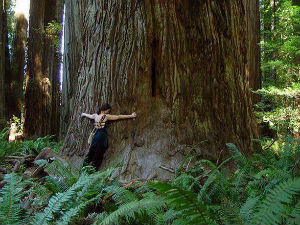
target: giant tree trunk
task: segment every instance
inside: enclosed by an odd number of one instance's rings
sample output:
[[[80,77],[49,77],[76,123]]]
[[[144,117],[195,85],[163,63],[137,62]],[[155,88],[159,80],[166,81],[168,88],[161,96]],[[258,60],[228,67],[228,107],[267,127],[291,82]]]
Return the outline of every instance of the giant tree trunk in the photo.
[[[59,130],[59,101],[60,97],[59,88],[60,84],[59,77],[59,72],[60,58],[56,48],[51,39],[47,35],[46,28],[50,22],[55,21],[62,22],[61,18],[63,9],[61,1],[55,0],[43,0],[39,1],[31,1],[30,6],[30,20],[29,33],[28,56],[28,79],[26,87],[25,102],[25,115],[24,132],[27,137],[49,135],[49,134],[58,136]]]
[[[8,27],[8,14],[9,4],[7,0],[4,0],[4,5],[3,18],[3,40],[5,52],[4,62],[5,64],[5,79],[4,77],[5,82],[5,86],[4,90],[5,94],[5,105],[4,107],[6,119],[10,119],[9,110],[8,112],[9,98],[8,99],[9,95],[8,96],[9,88],[11,83],[12,77],[10,54],[9,46]]]
[[[23,14],[17,14],[15,17],[15,32],[13,44],[12,61],[12,75],[8,89],[7,95],[8,101],[7,105],[8,109],[8,117],[10,118],[14,115],[20,118],[21,117],[21,113],[23,102],[23,87],[24,77],[25,57],[27,34],[28,21]]]
[[[0,119],[2,116],[2,122],[4,119],[5,123],[7,119],[9,119],[8,111],[8,107],[7,107],[9,102],[8,95],[7,95],[12,76],[11,71],[10,54],[9,49],[8,28],[8,15],[7,11],[9,6],[8,7],[8,2],[5,0],[0,2],[1,4],[0,9],[1,7],[0,14],[1,18],[0,27],[1,31],[0,32],[1,37],[0,38],[1,45],[0,49],[1,53],[0,52],[1,60],[0,72],[1,74],[0,83],[0,87],[2,90],[0,92],[0,105],[4,106],[0,110]]]
[[[65,101],[72,99],[68,112],[71,117],[62,152],[78,165],[87,151],[87,138],[92,125],[88,120],[78,118],[81,112],[94,113],[102,102],[111,102],[114,114],[130,113],[136,111],[138,116],[136,120],[121,121],[113,123],[110,128],[110,146],[105,156],[104,168],[113,160],[124,161],[122,177],[126,179],[145,178],[156,172],[159,178],[168,178],[171,174],[159,168],[161,165],[175,169],[188,151],[187,146],[197,144],[196,151],[204,157],[215,160],[223,158],[228,153],[224,143],[233,142],[248,156],[253,150],[251,139],[257,137],[256,123],[251,112],[251,103],[247,73],[248,37],[244,1],[233,0],[181,1],[169,1],[149,0],[144,1],[114,0],[93,1],[66,0],[66,20],[67,53],[65,59],[68,66],[73,65],[81,59],[79,66],[75,65],[75,71],[65,73],[64,82],[73,81],[75,89],[63,95]],[[82,50],[81,55],[78,54],[78,45]]]
[[[28,77],[26,83],[25,101],[24,118],[24,135],[28,137],[29,136],[42,136],[47,134],[50,130],[50,124],[48,120],[50,117],[51,98],[50,93],[50,85],[49,78],[42,72],[43,43],[44,19],[45,0],[38,1],[30,1],[29,35],[28,46]]]
[[[0,0],[0,126],[2,126],[5,120],[5,90],[5,49],[4,34],[5,36],[4,29],[4,0]]]

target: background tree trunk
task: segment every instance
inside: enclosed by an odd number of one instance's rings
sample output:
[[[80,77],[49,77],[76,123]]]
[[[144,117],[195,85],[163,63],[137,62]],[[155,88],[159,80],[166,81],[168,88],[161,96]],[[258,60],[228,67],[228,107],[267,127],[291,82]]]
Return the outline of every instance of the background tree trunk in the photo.
[[[71,117],[73,112],[75,92],[77,88],[77,80],[82,50],[81,29],[83,21],[83,14],[87,5],[86,1],[65,1],[65,10],[64,45],[63,65],[62,98],[61,110],[60,125],[60,139],[64,139],[69,125],[71,120]],[[78,10],[84,10],[81,12]],[[79,4],[79,6],[76,5]]]
[[[271,0],[263,0],[263,38],[264,43],[269,42],[271,42],[272,36],[271,29],[272,31],[272,13],[273,11],[271,5]],[[271,67],[265,67],[267,68],[263,68],[263,78],[265,81],[272,78],[273,71]],[[266,63],[272,59],[272,52],[267,49],[263,49],[264,53],[263,58]]]
[[[53,43],[53,37],[50,37],[47,30],[50,22],[57,21],[62,24],[62,19],[63,5],[61,1],[53,0],[42,0],[40,1],[31,1],[30,6],[30,22],[29,33],[28,56],[28,78],[25,97],[25,115],[24,132],[27,137],[35,136],[56,135],[58,138],[59,128],[59,101],[60,97],[59,88],[60,84],[59,77],[60,58],[59,51]],[[61,33],[53,35],[57,38],[61,38]]]
[[[247,33],[248,31],[247,40],[248,38],[247,54],[246,75],[249,80],[249,85],[251,89],[256,90],[261,88],[261,80],[260,57],[260,48],[259,44],[260,40],[260,30],[259,7],[259,0],[245,0],[244,2],[246,17]],[[252,99],[253,103],[259,102],[259,95],[252,93]]]
[[[5,48],[4,35],[5,37],[4,28],[4,0],[0,0],[0,124],[1,128],[4,124],[5,118],[5,73]]]
[[[24,116],[25,120],[24,123],[24,135],[28,137],[29,136],[42,136],[49,134],[50,128],[50,123],[47,121],[50,116],[50,109],[51,105],[50,100],[50,85],[49,78],[43,73],[42,68],[43,44],[44,18],[45,0],[41,0],[39,1],[30,1],[29,35],[28,48],[28,79],[26,82],[25,103]]]
[[[23,102],[23,86],[24,78],[25,56],[27,36],[27,30],[28,24],[27,20],[23,14],[17,14],[15,17],[15,31],[13,44],[12,61],[12,77],[9,85],[8,92],[8,117],[10,118],[14,115],[20,118],[21,117],[21,113]]]
[[[4,77],[5,82],[5,86],[4,90],[5,94],[5,106],[4,108],[5,112],[6,120],[11,118],[10,117],[9,111],[8,109],[10,104],[9,100],[9,95],[8,95],[11,82],[12,82],[12,75],[11,66],[10,55],[9,46],[8,27],[8,14],[9,2],[8,4],[7,0],[4,0],[3,22],[3,40],[5,52],[4,63],[5,61],[5,79]]]
[[[133,121],[120,121],[112,124],[109,131],[110,147],[105,155],[104,168],[114,160],[124,162],[120,178],[131,179],[136,177],[145,178],[156,172],[161,179],[168,178],[172,175],[158,167],[162,165],[171,168],[176,168],[188,150],[187,145],[197,145],[196,150],[202,156],[214,160],[221,159],[228,153],[224,143],[233,142],[246,154],[250,154],[253,149],[251,139],[257,137],[256,123],[251,112],[251,103],[248,80],[246,72],[248,51],[248,37],[244,1],[233,0],[227,1],[214,0],[204,1],[161,1],[157,0],[139,1],[123,1],[115,0],[93,1],[66,0],[66,19],[66,48],[65,63],[69,66],[81,59],[79,67],[75,66],[74,74],[65,74],[64,80],[76,74],[76,78],[71,78],[75,85],[71,92],[63,94],[64,102],[72,98],[72,103],[66,106],[72,116],[64,142],[62,152],[78,165],[87,151],[87,138],[92,125],[88,120],[79,118],[81,112],[94,113],[101,103],[108,102],[112,104],[114,114],[137,112],[138,118]],[[83,50],[78,55],[78,45]]]

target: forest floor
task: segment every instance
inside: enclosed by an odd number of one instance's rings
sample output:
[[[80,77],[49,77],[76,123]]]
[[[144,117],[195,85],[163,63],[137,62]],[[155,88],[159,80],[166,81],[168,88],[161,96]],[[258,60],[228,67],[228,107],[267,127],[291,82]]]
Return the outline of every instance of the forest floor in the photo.
[[[186,161],[175,171],[174,178],[168,182],[163,182],[153,179],[146,181],[133,181],[126,184],[121,183],[116,179],[111,179],[111,175],[119,168],[108,168],[102,172],[96,171],[90,165],[79,170],[71,166],[57,155],[61,143],[51,141],[51,137],[40,138],[34,141],[14,142],[9,144],[6,133],[2,132],[0,142],[0,148],[4,150],[0,152],[0,224],[128,224],[273,224],[299,224],[300,200],[300,141],[289,137],[277,147],[271,140],[264,142],[262,152],[246,159],[233,143],[227,145],[232,156],[217,165],[208,160],[199,159],[197,155],[189,155]],[[191,161],[195,162],[191,168],[186,165]]]

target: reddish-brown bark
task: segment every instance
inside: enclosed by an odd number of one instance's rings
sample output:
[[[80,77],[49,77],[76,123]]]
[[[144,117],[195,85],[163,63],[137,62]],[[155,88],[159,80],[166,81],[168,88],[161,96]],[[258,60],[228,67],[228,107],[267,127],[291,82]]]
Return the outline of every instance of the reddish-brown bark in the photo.
[[[107,1],[75,1],[67,0],[66,5],[66,43],[65,68],[73,67],[71,71],[64,71],[64,87],[71,84],[71,91],[63,89],[63,120],[68,127],[62,153],[79,165],[87,149],[87,138],[92,125],[88,121],[79,119],[80,112],[94,113],[102,102],[111,102],[114,114],[137,112],[138,116],[135,121],[121,121],[112,124],[110,130],[110,147],[106,153],[103,167],[107,167],[112,160],[123,161],[123,166],[120,172],[124,179],[141,178],[149,177],[154,171],[161,180],[171,176],[164,170],[160,169],[162,165],[174,170],[189,150],[189,146],[196,145],[196,151],[203,157],[217,160],[227,155],[226,142],[234,142],[244,154],[250,155],[253,150],[251,139],[257,137],[256,123],[251,110],[252,105],[249,88],[250,73],[246,73],[246,67],[250,71],[256,71],[252,66],[259,67],[254,62],[247,62],[249,55],[248,32],[244,1],[233,0],[227,1],[218,0],[200,1],[161,1],[157,0],[141,1]]]
[[[24,132],[27,137],[35,136],[56,135],[58,138],[59,128],[59,115],[60,95],[59,88],[60,84],[59,77],[60,55],[54,44],[52,39],[50,39],[46,31],[46,28],[50,22],[56,21],[62,23],[63,2],[55,0],[42,0],[40,1],[31,1],[28,53],[28,79],[26,87],[25,102],[25,117]]]

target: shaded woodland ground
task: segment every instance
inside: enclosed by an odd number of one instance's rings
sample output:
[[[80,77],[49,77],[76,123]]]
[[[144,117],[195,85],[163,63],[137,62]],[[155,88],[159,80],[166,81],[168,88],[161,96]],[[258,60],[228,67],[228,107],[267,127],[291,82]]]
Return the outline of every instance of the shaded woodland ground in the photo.
[[[0,154],[0,224],[173,224],[258,224],[300,224],[300,141],[299,137],[300,117],[300,37],[300,0],[295,0],[213,0],[209,1],[107,0],[100,1],[92,0],[31,0],[29,20],[22,14],[14,14],[14,0],[0,0]],[[127,114],[135,111],[138,116],[134,121],[124,121],[112,123],[109,128],[109,146],[99,172],[92,166],[82,166],[82,162],[88,151],[87,139],[93,126],[91,121],[79,119],[82,112],[95,113],[103,102],[111,102],[113,114]]]

